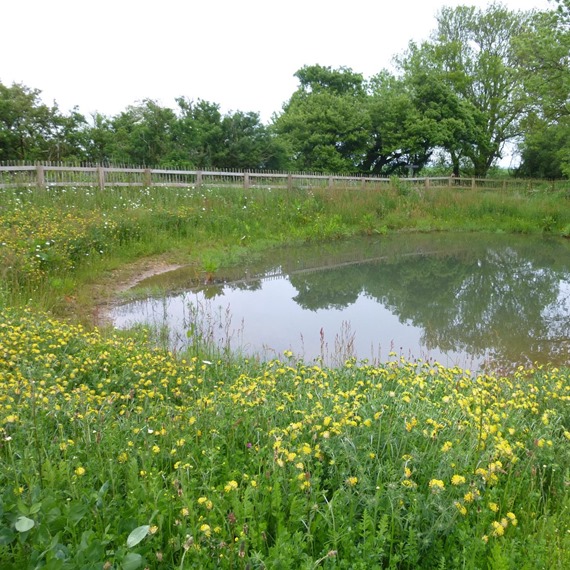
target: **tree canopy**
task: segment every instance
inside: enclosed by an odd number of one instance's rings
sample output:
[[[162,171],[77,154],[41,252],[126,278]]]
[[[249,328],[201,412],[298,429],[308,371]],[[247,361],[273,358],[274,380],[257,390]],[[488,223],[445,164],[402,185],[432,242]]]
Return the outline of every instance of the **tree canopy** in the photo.
[[[476,176],[485,176],[490,168],[502,155],[505,143],[521,135],[520,123],[530,104],[529,96],[521,85],[522,69],[516,65],[516,40],[527,31],[532,17],[532,13],[512,12],[498,4],[492,4],[484,11],[472,7],[442,8],[437,17],[438,26],[429,40],[419,45],[411,42],[407,53],[400,61],[400,66],[415,92],[419,104],[426,107],[426,111],[438,106],[440,113],[436,120],[442,124],[441,145],[448,153],[456,172],[462,158],[468,159]]]
[[[518,49],[519,65],[523,71],[523,77],[525,88],[532,99],[532,107],[525,120],[524,133],[520,146],[522,162],[518,173],[523,175],[557,177],[563,175],[570,176],[570,0],[557,0],[557,10],[537,14],[528,33],[520,38],[517,45]]]

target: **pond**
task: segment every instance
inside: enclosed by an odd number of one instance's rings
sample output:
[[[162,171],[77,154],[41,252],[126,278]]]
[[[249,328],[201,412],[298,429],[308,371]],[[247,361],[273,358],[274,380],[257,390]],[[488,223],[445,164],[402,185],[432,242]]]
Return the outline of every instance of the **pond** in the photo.
[[[477,370],[506,369],[535,362],[559,365],[570,363],[570,241],[550,237],[474,234],[405,234],[354,239],[340,242],[278,249],[231,270],[216,271],[215,282],[196,286],[195,269],[182,269],[145,280],[139,286],[146,290],[159,288],[168,293],[122,304],[111,314],[115,326],[123,329],[144,323],[165,334],[173,351],[211,340],[222,349],[238,351],[264,359],[283,358],[284,351],[293,351],[294,357],[335,366],[352,357],[378,362],[400,356]]]

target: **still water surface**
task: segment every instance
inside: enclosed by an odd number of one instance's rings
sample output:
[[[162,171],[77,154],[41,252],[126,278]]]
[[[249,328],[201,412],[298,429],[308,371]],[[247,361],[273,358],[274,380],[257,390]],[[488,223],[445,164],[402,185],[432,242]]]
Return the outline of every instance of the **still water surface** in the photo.
[[[159,298],[148,298],[118,306],[111,317],[119,329],[143,323],[167,332],[171,348],[178,350],[209,337],[220,346],[267,358],[281,357],[286,349],[308,362],[317,359],[334,366],[351,356],[376,361],[399,355],[477,370],[485,367],[505,369],[534,362],[559,364],[570,364],[570,241],[546,237],[467,234],[413,234],[386,237],[362,238],[331,244],[280,249],[242,266],[216,274],[216,283],[196,286],[194,269],[182,269],[145,280],[140,287],[157,287],[170,291]]]

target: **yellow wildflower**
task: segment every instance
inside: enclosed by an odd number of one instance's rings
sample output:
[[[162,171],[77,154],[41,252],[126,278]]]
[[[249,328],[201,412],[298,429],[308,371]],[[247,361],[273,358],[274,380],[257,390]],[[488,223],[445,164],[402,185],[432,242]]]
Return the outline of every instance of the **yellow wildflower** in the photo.
[[[493,529],[492,535],[499,537],[504,535],[505,530],[501,523],[497,521],[493,521],[492,525]]]
[[[464,500],[466,503],[470,503],[474,501],[476,498],[478,493],[470,491],[464,495]]]
[[[418,423],[417,418],[413,417],[410,421],[406,422],[405,427],[408,432],[411,432],[412,430],[417,424]]]
[[[465,477],[461,475],[455,474],[454,474],[451,479],[451,481],[452,485],[457,486],[465,483],[466,481]]]
[[[200,527],[200,531],[207,537],[210,537],[211,535],[211,529],[210,525],[206,524],[202,524]]]
[[[429,483],[429,486],[432,491],[436,492],[445,488],[445,483],[441,480],[436,479],[432,479]]]
[[[461,503],[459,501],[455,501],[454,504],[458,511],[464,516],[467,514],[467,510],[465,506]]]

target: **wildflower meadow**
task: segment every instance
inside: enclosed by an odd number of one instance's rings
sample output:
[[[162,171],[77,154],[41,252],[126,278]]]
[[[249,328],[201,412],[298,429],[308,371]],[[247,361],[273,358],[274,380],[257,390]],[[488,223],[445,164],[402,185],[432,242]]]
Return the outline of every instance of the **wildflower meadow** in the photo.
[[[142,331],[120,333],[90,325],[59,310],[67,300],[117,262],[160,253],[175,245],[197,259],[213,243],[230,254],[231,240],[268,240],[270,220],[277,234],[295,226],[298,237],[315,239],[316,218],[331,232],[369,231],[322,198],[294,196],[256,199],[237,194],[230,201],[214,193],[198,197],[154,196],[152,209],[143,195],[73,197],[59,190],[56,196],[15,193],[0,209],[2,276],[0,327],[0,568],[5,569],[271,568],[422,569],[564,569],[570,566],[570,370],[545,366],[521,367],[505,377],[391,355],[384,363],[350,360],[335,369],[297,359],[289,352],[267,363],[238,355],[195,352],[173,354],[158,346]],[[402,208],[421,198],[394,195],[390,198]],[[363,225],[382,228],[387,219],[367,217]],[[235,211],[237,215],[226,234],[220,230]],[[557,219],[561,229],[569,218],[564,210]]]

